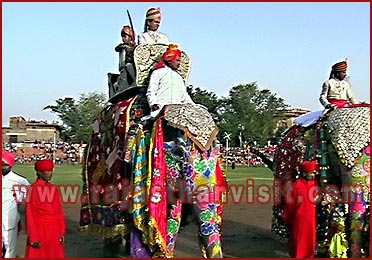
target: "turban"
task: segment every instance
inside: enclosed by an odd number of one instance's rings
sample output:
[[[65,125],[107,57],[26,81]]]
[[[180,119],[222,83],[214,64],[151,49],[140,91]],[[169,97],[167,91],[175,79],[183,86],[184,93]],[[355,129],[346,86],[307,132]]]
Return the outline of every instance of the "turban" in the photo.
[[[332,66],[332,71],[335,72],[346,72],[347,68],[347,61],[345,60],[346,61],[342,61],[337,63]]]
[[[130,26],[126,25],[122,27],[121,34],[122,38],[125,35],[127,35],[131,37],[133,41],[135,39],[135,35],[134,34],[133,36],[134,32]]]
[[[146,14],[146,20],[151,20],[159,18],[160,19],[161,17],[161,13],[160,8],[152,8],[148,9],[148,10]]]
[[[310,173],[311,172],[316,171],[318,170],[317,161],[313,160],[314,161],[305,161],[300,164],[300,168],[302,172],[306,173]]]
[[[54,163],[53,160],[47,159],[42,159],[44,160],[37,161],[35,164],[35,170],[39,172],[52,171],[54,167]]]
[[[13,167],[15,163],[15,159],[14,155],[10,152],[2,150],[2,163],[4,163],[10,166],[11,167]]]
[[[178,45],[176,44],[169,44],[168,48],[164,53],[162,56],[162,57],[156,66],[155,69],[158,69],[164,67],[164,63],[165,61],[169,62],[175,60],[180,57],[181,57],[182,52],[178,49]]]

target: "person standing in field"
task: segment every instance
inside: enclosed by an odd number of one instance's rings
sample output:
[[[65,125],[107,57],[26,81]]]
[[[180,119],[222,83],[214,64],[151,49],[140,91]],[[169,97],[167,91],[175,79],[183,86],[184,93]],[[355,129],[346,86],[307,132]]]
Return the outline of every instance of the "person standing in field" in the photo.
[[[316,246],[316,192],[317,182],[316,177],[319,173],[317,163],[314,159],[313,161],[305,161],[300,164],[301,177],[294,182],[292,186],[292,192],[291,196],[287,195],[285,207],[283,213],[283,219],[289,230],[290,235],[289,240],[289,256],[295,258],[314,258]]]
[[[35,162],[35,167],[37,178],[35,182],[31,184],[26,204],[26,220],[27,242],[25,258],[65,258],[64,248],[65,220],[62,206],[60,194],[57,186],[51,183],[50,181],[52,177],[54,168],[54,162],[49,159],[46,159]]]

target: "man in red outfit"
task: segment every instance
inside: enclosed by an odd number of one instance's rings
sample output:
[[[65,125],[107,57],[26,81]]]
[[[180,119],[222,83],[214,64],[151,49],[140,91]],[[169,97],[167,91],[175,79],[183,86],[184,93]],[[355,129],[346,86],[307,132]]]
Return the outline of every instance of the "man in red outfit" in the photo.
[[[315,195],[319,192],[317,182],[315,179],[316,174],[318,173],[318,169],[316,161],[304,161],[300,166],[302,176],[294,182],[291,188],[291,193],[287,193],[283,215],[283,219],[289,230],[290,235],[289,240],[289,256],[296,258],[314,258],[316,246],[316,204]]]
[[[58,187],[50,182],[54,168],[53,160],[46,159],[35,162],[35,169],[37,173],[37,179],[30,187],[26,204],[25,219],[26,217],[27,243],[25,258],[64,258],[64,246],[65,222],[60,195]]]

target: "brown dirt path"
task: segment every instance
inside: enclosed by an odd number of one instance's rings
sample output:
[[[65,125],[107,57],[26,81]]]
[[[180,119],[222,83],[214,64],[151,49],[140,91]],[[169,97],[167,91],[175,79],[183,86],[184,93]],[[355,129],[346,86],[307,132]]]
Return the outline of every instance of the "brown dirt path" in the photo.
[[[259,257],[266,258],[287,258],[288,256],[285,244],[281,243],[273,238],[270,230],[271,224],[271,205],[252,204],[229,204],[225,206],[224,215],[224,228],[222,238],[223,251],[226,258],[255,258]],[[80,208],[78,205],[65,205],[65,212],[67,224],[67,232],[65,242],[66,257],[71,258],[103,258],[102,242],[101,238],[88,234],[81,233],[78,231]],[[175,256],[182,258],[200,258],[201,256],[199,249],[197,235],[197,226],[192,223],[183,228],[179,234],[175,251]],[[18,248],[18,257],[24,257],[26,239],[26,235],[22,233],[19,237]]]

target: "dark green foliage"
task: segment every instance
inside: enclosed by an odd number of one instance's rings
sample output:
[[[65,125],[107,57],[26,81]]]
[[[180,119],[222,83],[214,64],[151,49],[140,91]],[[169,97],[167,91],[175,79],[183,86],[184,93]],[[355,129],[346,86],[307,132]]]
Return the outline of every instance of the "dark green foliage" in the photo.
[[[265,89],[261,90],[258,86],[256,82],[246,84],[241,84],[233,87],[230,91],[228,97],[219,97],[213,92],[201,89],[200,87],[188,86],[187,90],[194,102],[204,105],[212,115],[220,130],[219,138],[220,142],[224,143],[223,137],[225,132],[231,133],[230,146],[238,146],[242,143],[247,143],[255,141],[262,145],[266,144],[268,140],[279,139],[284,129],[277,130],[277,122],[279,119],[274,113],[288,107],[282,98],[278,97],[270,90]],[[43,109],[49,109],[58,116],[63,123],[64,130],[62,134],[62,138],[67,141],[80,142],[82,141],[88,143],[90,139],[92,128],[92,124],[98,114],[103,108],[106,101],[106,96],[102,93],[93,92],[81,95],[78,101],[73,98],[61,98],[55,101],[56,105],[49,105]],[[241,139],[238,138],[241,133]]]
[[[106,102],[107,98],[105,94],[96,92],[92,92],[87,94],[81,94],[78,101],[73,98],[68,97],[62,98],[57,99],[55,105],[47,105],[44,109],[49,109],[52,113],[56,114],[63,123],[63,130],[61,134],[61,138],[66,141],[71,141],[77,143],[83,142],[88,144],[92,131],[92,125],[96,117],[103,108]]]

